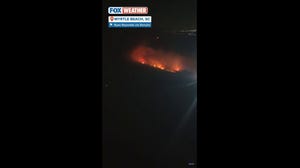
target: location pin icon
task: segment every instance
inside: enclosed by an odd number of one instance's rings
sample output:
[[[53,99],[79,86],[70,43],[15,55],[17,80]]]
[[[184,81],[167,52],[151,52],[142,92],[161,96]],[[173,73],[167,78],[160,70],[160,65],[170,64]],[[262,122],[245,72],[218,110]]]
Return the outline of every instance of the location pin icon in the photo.
[[[113,21],[114,19],[114,17],[112,16],[110,16],[110,21]]]

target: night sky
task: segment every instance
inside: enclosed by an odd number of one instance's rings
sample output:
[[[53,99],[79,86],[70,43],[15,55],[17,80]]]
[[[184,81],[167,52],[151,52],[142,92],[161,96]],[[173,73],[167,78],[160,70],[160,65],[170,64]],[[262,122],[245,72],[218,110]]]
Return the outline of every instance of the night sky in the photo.
[[[196,0],[177,0],[175,1],[158,1],[154,2],[144,1],[118,1],[106,1],[104,5],[103,42],[103,56],[102,60],[103,66],[103,116],[103,163],[104,168],[136,167],[143,168],[162,168],[168,167],[173,168],[196,167],[187,165],[190,163],[196,163],[196,136],[196,115],[197,101],[196,70],[189,67],[191,64],[185,65],[186,69],[179,72],[170,72],[159,69],[133,61],[130,56],[133,50],[140,45],[146,46],[159,53],[170,53],[172,54],[160,55],[156,57],[164,57],[167,55],[177,55],[196,64],[197,57],[196,42],[196,36],[186,33],[178,33],[183,30],[196,30]],[[107,28],[107,8],[110,6],[146,6],[150,9],[148,15],[152,16],[152,28],[126,29],[111,29]]]

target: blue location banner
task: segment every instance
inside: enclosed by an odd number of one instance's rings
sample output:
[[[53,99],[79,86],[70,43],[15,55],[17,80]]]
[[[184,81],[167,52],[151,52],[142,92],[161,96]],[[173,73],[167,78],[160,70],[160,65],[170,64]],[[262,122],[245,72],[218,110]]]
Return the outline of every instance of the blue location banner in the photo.
[[[152,24],[152,17],[150,16],[108,16],[108,27],[111,28],[151,28]]]
[[[108,25],[109,28],[151,28],[151,22],[109,22]]]

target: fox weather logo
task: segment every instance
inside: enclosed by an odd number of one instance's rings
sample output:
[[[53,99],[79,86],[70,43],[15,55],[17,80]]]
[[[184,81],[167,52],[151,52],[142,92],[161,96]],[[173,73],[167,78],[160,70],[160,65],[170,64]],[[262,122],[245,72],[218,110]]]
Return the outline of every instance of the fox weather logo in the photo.
[[[109,7],[108,9],[108,13],[111,14],[134,14],[132,15],[137,14],[148,14],[148,7]]]
[[[108,27],[111,28],[151,28],[151,23],[152,21],[151,16],[146,16],[143,14],[148,14],[148,7],[109,7],[108,9],[108,13],[111,14],[109,17],[108,15]],[[127,16],[125,14],[132,15],[136,15],[140,14],[144,16]],[[122,16],[116,16],[117,15],[124,15]],[[113,15],[115,16],[111,16],[111,15]]]

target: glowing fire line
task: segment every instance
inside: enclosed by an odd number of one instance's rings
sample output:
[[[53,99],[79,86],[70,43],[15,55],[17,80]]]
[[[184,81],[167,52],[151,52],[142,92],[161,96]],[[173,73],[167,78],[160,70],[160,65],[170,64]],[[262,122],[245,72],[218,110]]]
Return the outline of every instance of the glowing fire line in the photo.
[[[138,46],[132,51],[131,56],[132,60],[139,63],[150,66],[154,68],[158,69],[175,73],[184,70],[183,59],[184,58],[180,55],[172,52],[165,52],[160,50],[156,50],[149,47],[143,46]]]

